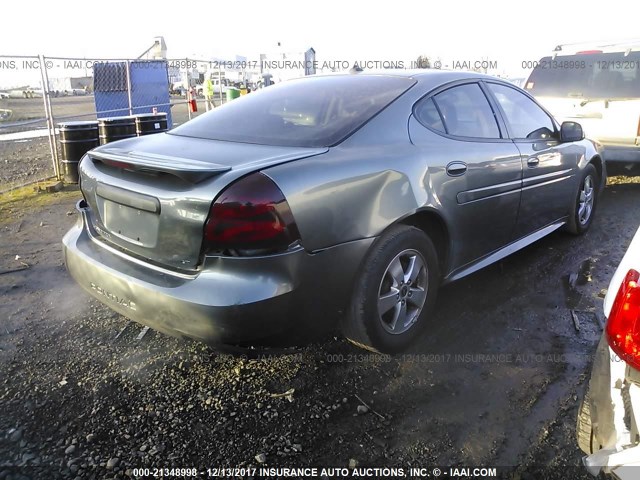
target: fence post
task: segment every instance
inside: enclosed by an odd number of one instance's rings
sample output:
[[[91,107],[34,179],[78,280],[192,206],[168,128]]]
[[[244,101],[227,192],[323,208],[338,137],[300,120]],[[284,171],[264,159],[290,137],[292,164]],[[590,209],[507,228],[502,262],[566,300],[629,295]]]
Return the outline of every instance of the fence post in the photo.
[[[41,76],[42,92],[45,111],[50,148],[55,176],[57,180],[61,180],[58,157],[57,144],[55,133],[55,124],[50,99],[49,84],[48,75],[45,68],[47,68],[44,55],[40,54],[39,57],[39,63]]]
[[[130,60],[127,60],[126,63],[127,86],[128,102],[129,115],[131,116],[133,115],[132,100],[132,94],[131,69],[131,64]]]

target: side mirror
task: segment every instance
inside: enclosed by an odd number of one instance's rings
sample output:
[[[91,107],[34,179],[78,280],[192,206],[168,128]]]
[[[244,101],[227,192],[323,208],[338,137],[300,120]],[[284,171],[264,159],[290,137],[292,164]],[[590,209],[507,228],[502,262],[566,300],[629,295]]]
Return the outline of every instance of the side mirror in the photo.
[[[579,141],[585,138],[583,130],[581,125],[576,122],[566,121],[562,123],[560,131],[560,142],[570,142]]]

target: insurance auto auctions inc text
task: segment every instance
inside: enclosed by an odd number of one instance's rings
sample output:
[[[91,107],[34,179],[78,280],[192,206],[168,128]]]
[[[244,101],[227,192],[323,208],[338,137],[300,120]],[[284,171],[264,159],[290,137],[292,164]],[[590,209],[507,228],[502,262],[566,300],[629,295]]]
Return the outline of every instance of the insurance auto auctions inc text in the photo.
[[[307,478],[321,477],[326,478],[375,478],[430,477],[461,478],[470,477],[485,478],[497,476],[497,468],[449,467],[445,468],[433,467],[429,468],[423,467],[361,467],[351,468],[329,467],[325,468],[311,467],[298,468],[280,467],[262,467],[257,469],[254,474],[261,478],[280,478],[284,477]]]
[[[247,64],[247,66],[235,68],[259,67],[266,70],[275,69],[316,69],[344,70],[348,69],[353,65],[357,65],[363,69],[410,69],[423,68],[424,64],[417,61],[406,62],[402,60],[358,60],[354,61],[342,60],[318,61],[296,60],[264,60],[260,62],[241,62]],[[462,60],[454,60],[444,65],[440,60],[434,60],[432,67],[438,69],[442,68],[454,70],[492,69],[493,70],[498,69],[498,62],[495,60],[473,60],[466,59]]]

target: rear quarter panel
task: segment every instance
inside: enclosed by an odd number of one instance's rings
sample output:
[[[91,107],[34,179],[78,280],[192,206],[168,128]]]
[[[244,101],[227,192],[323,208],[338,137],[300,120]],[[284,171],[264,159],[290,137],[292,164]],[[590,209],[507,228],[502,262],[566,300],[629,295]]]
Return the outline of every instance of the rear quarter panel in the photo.
[[[314,251],[352,240],[377,236],[388,226],[422,206],[437,204],[425,186],[429,184],[429,169],[419,162],[417,149],[410,143],[408,133],[408,122],[413,102],[425,91],[416,85],[344,142],[316,158],[308,158],[264,170],[278,185],[288,200],[302,237],[302,243],[307,250]]]

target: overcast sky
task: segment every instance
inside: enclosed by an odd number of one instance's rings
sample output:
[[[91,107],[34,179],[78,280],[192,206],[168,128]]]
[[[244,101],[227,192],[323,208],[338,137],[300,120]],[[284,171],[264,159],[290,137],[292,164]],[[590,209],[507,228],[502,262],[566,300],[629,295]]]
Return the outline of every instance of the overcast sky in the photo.
[[[150,46],[155,36],[164,35],[170,58],[199,57],[205,59],[243,55],[254,58],[260,53],[273,53],[279,41],[285,52],[302,51],[311,46],[315,48],[318,60],[397,60],[414,59],[421,54],[449,59],[469,60],[486,59],[499,61],[499,69],[516,76],[517,67],[524,61],[535,60],[548,53],[558,44],[595,40],[617,40],[639,37],[640,2],[613,0],[605,2],[563,2],[556,0],[512,2],[498,0],[425,2],[398,0],[387,2],[335,0],[311,1],[228,1],[200,0],[193,2],[174,1],[94,0],[90,2],[59,0],[43,3],[31,0],[25,9],[16,1],[2,7],[4,12],[0,24],[0,55],[42,55],[95,58],[135,58]]]

